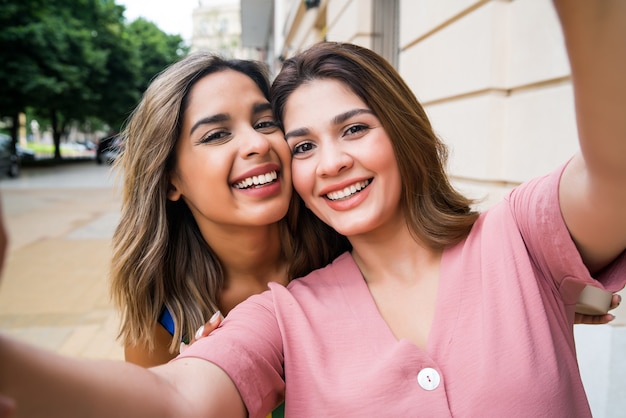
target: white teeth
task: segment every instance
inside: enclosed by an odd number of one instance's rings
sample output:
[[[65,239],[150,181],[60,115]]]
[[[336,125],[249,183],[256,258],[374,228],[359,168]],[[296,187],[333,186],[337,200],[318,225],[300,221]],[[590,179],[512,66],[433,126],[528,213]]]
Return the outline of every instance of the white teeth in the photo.
[[[370,182],[370,180],[366,180],[364,181],[358,182],[352,185],[347,187],[342,190],[329,193],[325,196],[330,200],[337,200],[347,198],[365,188]]]
[[[234,187],[240,189],[244,189],[253,186],[261,186],[268,183],[272,182],[277,179],[277,171],[272,171],[267,173],[256,176],[249,177],[235,184],[234,183]]]

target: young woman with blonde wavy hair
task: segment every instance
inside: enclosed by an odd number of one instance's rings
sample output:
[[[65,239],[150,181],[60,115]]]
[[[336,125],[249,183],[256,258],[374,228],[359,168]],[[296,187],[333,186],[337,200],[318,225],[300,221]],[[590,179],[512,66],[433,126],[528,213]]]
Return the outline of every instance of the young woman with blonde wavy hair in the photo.
[[[121,219],[113,237],[112,278],[112,295],[122,315],[121,337],[127,360],[143,366],[154,366],[171,360],[178,353],[181,342],[192,339],[197,329],[217,313],[227,314],[234,306],[249,296],[265,290],[269,281],[286,284],[289,277],[300,276],[331,261],[341,250],[341,241],[329,240],[335,249],[326,254],[314,251],[298,262],[292,262],[294,240],[285,218],[291,200],[290,153],[268,104],[269,84],[266,68],[260,63],[241,60],[225,60],[211,54],[199,53],[187,57],[167,69],[155,79],[132,115],[124,132],[125,149],[117,163],[123,182]]]

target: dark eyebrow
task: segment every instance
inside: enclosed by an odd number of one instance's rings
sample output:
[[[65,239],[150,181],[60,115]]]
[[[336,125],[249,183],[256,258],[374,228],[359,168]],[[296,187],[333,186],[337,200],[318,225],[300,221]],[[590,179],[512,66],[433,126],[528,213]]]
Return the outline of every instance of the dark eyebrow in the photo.
[[[227,114],[218,114],[203,118],[196,122],[192,127],[189,134],[191,136],[196,129],[200,126],[205,124],[209,124],[223,122],[230,119],[230,116]]]
[[[370,109],[354,109],[338,115],[333,118],[332,123],[336,125],[337,124],[341,124],[353,117],[362,114],[369,114],[374,115],[374,112]]]
[[[284,139],[287,140],[291,137],[297,137],[304,136],[308,135],[310,131],[309,130],[308,128],[300,128],[287,133],[284,135]]]
[[[266,111],[271,109],[271,104],[268,102],[263,102],[265,103],[260,103],[253,105],[252,112],[255,115]]]
[[[362,114],[368,114],[375,115],[371,109],[364,109],[360,108],[358,109],[354,109],[335,116],[332,119],[332,124],[336,125],[341,124],[353,117]],[[301,128],[290,131],[284,135],[286,141],[291,137],[295,137],[304,136],[308,135],[310,131],[308,128]]]
[[[230,119],[230,116],[227,114],[217,114],[212,116],[203,118],[196,122],[192,127],[189,134],[191,136],[196,129],[201,125],[206,124],[218,123],[226,121]],[[271,109],[271,104],[268,102],[254,104],[252,108],[252,113],[255,115]]]

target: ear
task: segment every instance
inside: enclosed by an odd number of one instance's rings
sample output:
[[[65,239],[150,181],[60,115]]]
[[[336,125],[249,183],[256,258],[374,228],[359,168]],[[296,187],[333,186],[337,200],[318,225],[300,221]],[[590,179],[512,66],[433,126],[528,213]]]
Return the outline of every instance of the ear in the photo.
[[[177,201],[179,200],[181,196],[181,192],[179,190],[176,185],[176,180],[172,177],[175,177],[175,175],[170,177],[170,180],[167,191],[167,198],[171,201]]]

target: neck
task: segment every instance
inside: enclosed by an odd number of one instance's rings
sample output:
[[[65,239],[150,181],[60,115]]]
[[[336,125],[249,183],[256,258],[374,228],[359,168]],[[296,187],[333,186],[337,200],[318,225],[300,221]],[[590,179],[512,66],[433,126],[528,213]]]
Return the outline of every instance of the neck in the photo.
[[[389,281],[400,281],[413,283],[428,275],[434,269],[438,269],[441,257],[442,250],[431,248],[415,238],[409,231],[407,226],[403,225],[399,230],[389,231],[384,234],[369,234],[348,238],[353,246],[352,255],[368,284]]]
[[[269,282],[276,282],[286,285],[288,281],[287,270],[289,265],[283,256],[278,223],[265,226],[239,228],[220,228],[209,233],[203,231],[204,238],[211,247],[221,263],[225,277],[224,285],[218,298],[219,308],[224,316],[234,307],[250,296],[265,291]]]
[[[237,228],[222,228],[218,230],[213,230],[208,233],[203,232],[205,239],[222,264],[226,278],[227,283],[234,279],[238,280],[242,279],[257,281],[263,285],[271,281],[278,281],[286,284],[286,261],[283,254],[278,223],[265,226]]]

